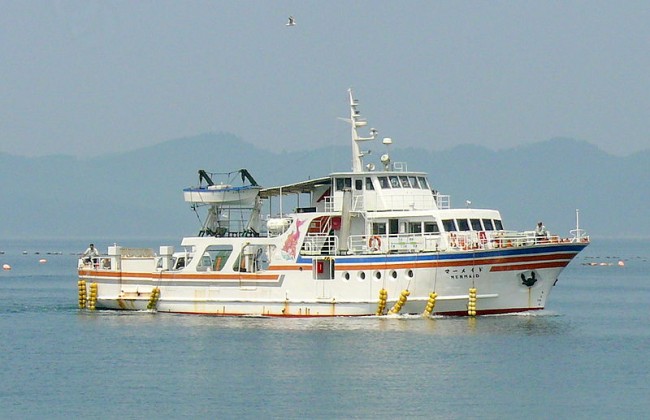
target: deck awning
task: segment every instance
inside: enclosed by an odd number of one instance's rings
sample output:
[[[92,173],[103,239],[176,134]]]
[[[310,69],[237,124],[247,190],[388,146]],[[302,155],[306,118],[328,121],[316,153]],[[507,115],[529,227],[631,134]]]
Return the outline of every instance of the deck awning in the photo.
[[[260,191],[260,197],[264,199],[267,198],[276,197],[282,195],[292,194],[311,193],[316,188],[320,186],[327,186],[331,185],[331,177],[323,177],[297,183],[274,187],[264,188]]]

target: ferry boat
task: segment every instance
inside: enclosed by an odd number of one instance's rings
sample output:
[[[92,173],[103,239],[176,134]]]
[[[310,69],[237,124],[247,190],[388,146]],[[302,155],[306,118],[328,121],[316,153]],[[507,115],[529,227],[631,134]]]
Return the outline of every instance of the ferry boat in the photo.
[[[350,117],[345,119],[351,128],[352,163],[350,172],[336,172],[325,177],[268,188],[259,185],[246,169],[233,173],[244,185],[213,182],[216,175],[199,170],[199,186],[184,189],[184,199],[201,212],[205,207],[208,214],[197,235],[183,238],[178,249],[168,245],[155,249],[109,246],[106,254],[78,261],[79,308],[96,309],[137,310],[206,315],[301,317],[364,316],[403,314],[472,316],[542,310],[563,268],[589,243],[589,236],[580,228],[576,212],[576,227],[568,237],[507,229],[497,209],[451,208],[449,197],[434,190],[425,172],[409,171],[405,163],[393,161],[388,152],[382,155],[377,165],[363,162],[370,152],[360,147],[378,139],[375,128],[364,138],[358,131],[368,124],[360,115],[358,102],[349,89]],[[382,144],[389,146],[393,140],[384,137]],[[282,210],[291,203],[293,210],[286,213]]]

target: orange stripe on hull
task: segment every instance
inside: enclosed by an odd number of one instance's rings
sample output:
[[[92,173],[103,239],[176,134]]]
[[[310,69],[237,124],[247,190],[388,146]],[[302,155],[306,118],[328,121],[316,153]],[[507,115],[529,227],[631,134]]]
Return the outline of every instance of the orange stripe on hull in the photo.
[[[552,262],[547,262],[531,264],[527,264],[505,265],[495,266],[491,267],[490,272],[500,271],[505,271],[526,270],[546,268],[557,268],[564,267],[568,265],[569,261],[554,261]]]

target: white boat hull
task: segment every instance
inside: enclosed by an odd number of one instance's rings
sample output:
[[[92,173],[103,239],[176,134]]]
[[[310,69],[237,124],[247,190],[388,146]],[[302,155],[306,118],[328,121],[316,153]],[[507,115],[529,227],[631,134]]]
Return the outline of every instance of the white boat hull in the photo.
[[[313,280],[311,258],[302,257],[291,267],[272,268],[255,274],[210,272],[180,273],[153,271],[145,273],[79,269],[80,279],[87,283],[97,283],[97,309],[145,310],[154,307],[159,312],[237,316],[273,316],[296,317],[325,316],[365,316],[377,314],[380,303],[380,290],[385,289],[389,294],[382,313],[389,312],[398,301],[403,290],[409,290],[410,294],[404,305],[398,312],[402,314],[422,314],[427,306],[431,292],[437,292],[433,314],[448,315],[468,315],[469,288],[477,288],[476,315],[516,312],[544,309],[548,296],[561,271],[586,244],[572,243],[466,253],[433,253],[418,255],[381,255],[370,258],[336,257],[336,273],[332,280]],[[159,288],[160,294],[154,306],[150,304],[153,288]]]

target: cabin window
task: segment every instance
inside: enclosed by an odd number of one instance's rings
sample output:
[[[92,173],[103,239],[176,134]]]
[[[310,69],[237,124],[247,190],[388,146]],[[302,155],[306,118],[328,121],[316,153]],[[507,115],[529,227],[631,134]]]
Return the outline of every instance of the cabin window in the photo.
[[[457,230],[453,219],[446,219],[442,221],[445,231],[450,232],[456,231]]]
[[[410,188],[410,186],[409,181],[407,176],[401,176],[399,177],[402,188]]]
[[[422,189],[429,189],[429,185],[425,177],[418,177],[419,182]]]
[[[373,223],[372,228],[373,235],[385,235],[386,233],[386,224],[384,223]]]
[[[416,234],[422,233],[422,223],[418,222],[409,222],[408,227],[408,233],[418,233]]]
[[[424,231],[427,233],[439,233],[439,229],[437,223],[435,222],[424,222]]]
[[[466,219],[457,219],[457,224],[460,231],[468,231],[470,230],[468,220]]]
[[[399,219],[389,219],[389,233],[394,235],[399,233]]]
[[[182,256],[178,257],[174,257],[173,268],[173,270],[179,270],[185,267],[186,265],[185,256]]]
[[[336,191],[341,191],[345,189],[346,188],[350,188],[351,190],[352,184],[352,179],[348,177],[344,178],[336,178]]]
[[[381,176],[383,177],[378,177],[378,180],[381,188],[384,189],[388,189],[390,188],[390,184],[387,177],[385,177]]]
[[[221,271],[226,261],[229,257],[233,250],[232,246],[226,245],[214,245],[207,248],[197,266],[197,271]]]
[[[503,230],[503,226],[501,220],[495,219],[494,218],[495,229],[498,230]]]
[[[365,180],[365,189],[368,190],[374,190],[374,186],[372,182],[372,178],[368,177],[366,177]]]
[[[409,180],[412,188],[419,189],[420,187],[415,176],[409,176]]]
[[[389,178],[390,180],[390,184],[392,188],[400,188],[400,184],[399,179],[397,176],[390,176]]]
[[[482,219],[484,230],[489,231],[490,231],[494,230],[494,226],[491,219]]]
[[[361,179],[356,179],[355,182],[355,190],[359,191],[363,189],[363,180]]]
[[[472,230],[476,231],[480,231],[483,230],[482,228],[480,219],[470,219]]]

